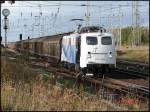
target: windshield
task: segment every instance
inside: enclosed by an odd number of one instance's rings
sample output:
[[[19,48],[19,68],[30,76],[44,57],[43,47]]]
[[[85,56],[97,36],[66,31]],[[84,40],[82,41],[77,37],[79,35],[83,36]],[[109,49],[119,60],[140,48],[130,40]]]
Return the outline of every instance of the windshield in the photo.
[[[101,40],[102,44],[105,45],[111,45],[112,44],[112,40],[110,36],[105,36],[107,37],[102,37]]]
[[[90,45],[95,45],[99,42],[97,42],[97,37],[94,37],[88,36],[86,39],[87,44]]]

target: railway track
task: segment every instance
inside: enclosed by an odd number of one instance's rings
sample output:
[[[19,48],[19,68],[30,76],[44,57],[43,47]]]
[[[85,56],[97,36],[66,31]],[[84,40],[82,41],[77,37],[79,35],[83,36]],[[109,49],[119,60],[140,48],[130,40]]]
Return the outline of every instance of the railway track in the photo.
[[[121,71],[125,73],[125,72],[131,75],[135,75],[135,73],[137,77],[141,77],[145,78],[149,77],[149,63],[145,62],[133,61],[122,59],[117,59],[117,66],[116,71],[120,71],[121,73]]]
[[[127,63],[133,65],[134,63],[134,65],[147,66],[148,67],[149,66],[149,62],[137,61],[135,61],[127,59],[123,59],[117,58],[117,63]]]
[[[134,94],[134,95],[138,93],[141,94],[146,95],[144,96],[141,97],[145,97],[146,96],[148,99],[149,95],[149,87],[147,87],[135,84],[127,82],[114,79],[110,78],[106,78],[105,80],[106,82],[104,83],[108,83],[108,82],[112,84],[113,86],[113,84],[118,86],[119,88],[119,85],[121,89],[126,91],[131,92],[132,91],[131,95],[132,94]]]
[[[57,76],[61,76],[66,78],[70,78],[76,80],[77,83],[85,83],[94,85],[95,87],[98,91],[101,90],[105,89],[105,90],[109,89],[110,93],[114,94],[131,94],[135,96],[136,95],[139,99],[146,100],[149,98],[149,87],[143,86],[136,84],[130,83],[116,79],[108,77],[107,78],[107,74],[105,74],[106,77],[96,79],[89,77],[81,77],[81,75],[74,72],[70,72],[69,70],[62,68],[53,66],[49,66],[42,63],[43,62],[37,62],[32,60],[28,61],[30,62],[29,65],[38,67],[42,68],[49,72],[53,72],[52,73]],[[100,92],[105,94],[107,93],[105,92]],[[114,75],[116,74],[111,74]],[[115,93],[114,92],[115,90]]]
[[[132,70],[128,70],[117,67],[116,67],[114,71],[122,73],[125,73],[132,76],[141,78],[145,79],[149,79],[149,74],[145,74],[145,73]]]
[[[52,72],[55,74],[55,75],[64,77],[69,78],[76,80],[77,80],[77,83],[81,83],[94,84],[92,85],[96,86],[97,90],[99,90],[103,88],[107,88],[118,93],[116,94],[128,94],[136,96],[135,95],[135,93],[138,98],[142,99],[146,100],[145,99],[149,98],[149,88],[144,86],[139,85],[127,82],[116,79],[111,78],[107,76],[107,74],[104,75],[107,77],[103,78],[100,78],[96,79],[89,77],[82,77],[76,73],[75,72],[71,72],[68,70],[55,67],[49,67],[51,68],[43,66],[42,66],[39,64],[32,63],[33,66],[36,66],[45,68],[47,71]],[[116,93],[112,93],[115,95]],[[111,74],[114,75],[116,74]]]

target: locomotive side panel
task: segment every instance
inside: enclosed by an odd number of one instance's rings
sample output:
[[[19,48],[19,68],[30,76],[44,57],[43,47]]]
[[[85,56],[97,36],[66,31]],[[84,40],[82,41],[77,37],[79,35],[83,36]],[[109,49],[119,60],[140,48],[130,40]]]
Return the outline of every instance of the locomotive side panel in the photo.
[[[62,42],[62,46],[61,53],[62,51],[61,57],[61,61],[67,62],[72,64],[76,64],[77,62],[77,52],[78,54],[77,50],[78,52],[77,42],[77,38],[79,38],[79,35],[77,34],[72,34],[68,36],[63,36]]]

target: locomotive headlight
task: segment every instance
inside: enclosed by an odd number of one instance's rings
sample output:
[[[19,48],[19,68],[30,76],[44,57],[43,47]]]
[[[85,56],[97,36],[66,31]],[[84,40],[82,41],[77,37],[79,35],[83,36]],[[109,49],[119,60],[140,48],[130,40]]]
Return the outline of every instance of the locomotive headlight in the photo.
[[[91,58],[91,52],[88,52],[87,58]]]
[[[110,58],[112,58],[112,52],[110,51],[108,55],[109,55]]]

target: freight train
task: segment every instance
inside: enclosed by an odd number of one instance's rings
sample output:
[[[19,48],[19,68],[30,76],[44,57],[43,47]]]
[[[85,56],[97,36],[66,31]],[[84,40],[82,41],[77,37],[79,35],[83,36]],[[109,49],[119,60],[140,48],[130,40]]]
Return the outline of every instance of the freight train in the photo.
[[[116,65],[116,56],[115,45],[114,36],[110,33],[106,32],[106,29],[102,27],[96,26],[88,26],[80,28],[77,31],[71,32],[49,36],[42,37],[29,39],[20,41],[17,41],[15,45],[17,50],[21,52],[27,51],[31,53],[35,54],[41,57],[47,57],[47,62],[52,63],[61,64],[68,68],[80,72],[78,71],[83,71],[83,74],[91,73],[100,75],[110,71],[113,67],[114,69]]]

